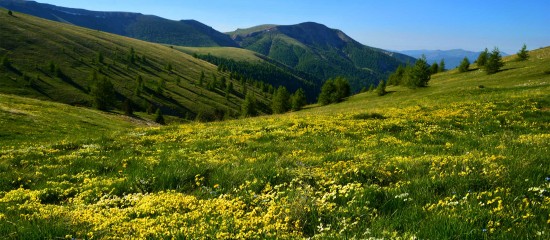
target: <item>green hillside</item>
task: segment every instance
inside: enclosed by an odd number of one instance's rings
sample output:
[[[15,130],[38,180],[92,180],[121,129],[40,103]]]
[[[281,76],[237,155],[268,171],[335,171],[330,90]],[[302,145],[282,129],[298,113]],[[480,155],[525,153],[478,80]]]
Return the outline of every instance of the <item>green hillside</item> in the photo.
[[[114,132],[131,130],[137,127],[158,126],[153,122],[136,118],[131,118],[117,114],[101,112],[81,107],[75,107],[64,104],[9,95],[0,94],[0,149],[4,150],[16,148],[36,147],[41,145],[54,144],[65,141],[68,142],[78,142],[99,139],[105,136],[111,136]]]
[[[350,81],[353,91],[358,91],[362,88],[377,84],[380,80],[386,78],[388,74],[396,69],[398,65],[416,61],[413,58],[400,54],[365,46],[352,39],[340,30],[332,29],[317,23],[307,22],[295,25],[281,26],[264,25],[248,29],[242,29],[228,34],[244,48],[260,53],[297,70],[308,73],[323,81],[329,78],[344,76]]]
[[[231,75],[249,79],[253,79],[261,83],[265,83],[272,87],[271,92],[276,88],[283,86],[293,93],[300,88],[305,91],[307,98],[309,102],[315,102],[320,92],[320,80],[314,76],[297,70],[261,54],[246,49],[223,47],[210,47],[206,48],[186,47],[174,47],[177,49],[218,66],[218,69],[223,72],[227,72]]]
[[[141,41],[102,32],[50,21],[18,13],[10,16],[3,11],[0,15],[0,57],[6,57],[11,64],[0,67],[0,93],[12,94],[66,103],[72,105],[91,106],[89,91],[92,84],[93,72],[98,72],[98,78],[105,77],[113,82],[117,96],[116,108],[120,109],[125,99],[130,99],[137,110],[144,111],[152,106],[160,108],[164,114],[194,119],[199,114],[207,119],[213,119],[222,112],[229,117],[238,115],[244,96],[241,82],[229,79],[229,74],[218,72],[216,66],[203,61],[166,46]],[[248,92],[255,93],[257,100],[265,107],[269,103],[260,89],[250,86]],[[220,80],[224,77],[234,85],[234,90],[226,98],[225,87],[220,86]],[[206,85],[214,80],[218,81],[216,87],[207,90]],[[143,79],[143,86],[138,86],[138,75]],[[199,80],[204,72],[203,86]]]
[[[177,21],[166,19],[152,15],[146,15],[138,13],[120,12],[111,12],[91,11],[80,9],[69,8],[23,0],[0,0],[0,7],[59,22],[68,23],[83,27],[152,42],[176,45],[195,46],[199,47],[216,46],[222,46],[237,47],[236,43],[228,36],[204,24],[194,20],[185,20]]]
[[[531,59],[519,63],[509,56],[502,71],[490,76],[475,68],[465,74],[454,70],[434,75],[427,88],[415,89],[388,87],[389,94],[381,97],[369,92],[353,96],[343,103],[321,107],[314,105],[303,111],[288,114],[210,123],[195,123],[165,127],[142,127],[127,131],[116,131],[96,139],[83,137],[87,132],[62,132],[65,121],[80,121],[72,117],[51,122],[48,127],[56,133],[38,132],[32,136],[39,139],[42,133],[49,141],[28,147],[26,138],[12,138],[9,147],[0,147],[0,239],[54,239],[58,238],[97,239],[129,238],[146,239],[172,238],[183,239],[338,239],[342,238],[435,239],[549,239],[550,209],[550,48],[530,51]],[[23,132],[34,117],[32,110],[49,104],[1,95],[0,118],[6,129]],[[68,115],[78,112],[79,108],[67,106]],[[84,120],[96,124],[108,118],[96,119]],[[90,129],[110,129],[103,124]]]

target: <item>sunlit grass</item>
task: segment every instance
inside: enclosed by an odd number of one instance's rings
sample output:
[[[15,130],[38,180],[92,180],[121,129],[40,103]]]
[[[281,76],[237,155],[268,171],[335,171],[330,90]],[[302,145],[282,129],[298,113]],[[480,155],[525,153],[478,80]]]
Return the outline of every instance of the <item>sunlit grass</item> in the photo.
[[[549,62],[545,49],[533,52],[530,62],[507,62],[505,71],[489,76],[477,70],[462,74],[451,71],[434,76],[428,88],[413,90],[397,87],[387,88],[393,92],[381,98],[370,92],[354,96],[342,103],[324,107],[310,106],[306,110],[289,114],[203,124],[195,123],[165,127],[146,127],[127,129],[123,123],[115,132],[88,139],[82,133],[57,131],[64,123],[60,121],[47,125],[52,130],[47,141],[28,145],[24,137],[10,140],[11,147],[0,150],[0,238],[179,238],[183,239],[302,238],[356,238],[485,239],[548,239],[550,220],[550,124],[550,76],[543,74]],[[25,129],[27,116],[15,113],[29,111],[22,105],[1,103],[2,119],[14,130]],[[112,131],[106,126],[98,126],[96,130]],[[78,109],[67,107],[69,113]],[[68,134],[81,137],[67,138]]]

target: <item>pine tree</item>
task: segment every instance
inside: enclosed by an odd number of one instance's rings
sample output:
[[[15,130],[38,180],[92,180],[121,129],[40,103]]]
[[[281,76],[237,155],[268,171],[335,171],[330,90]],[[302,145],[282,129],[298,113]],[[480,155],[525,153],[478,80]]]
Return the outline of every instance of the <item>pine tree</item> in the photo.
[[[91,88],[90,94],[93,100],[93,106],[100,110],[107,110],[112,104],[115,98],[115,94],[114,87],[111,81],[110,81],[105,77],[103,77],[94,82]]]
[[[346,98],[350,95],[351,92],[351,88],[349,84],[348,80],[342,77],[337,77],[334,82],[336,89],[337,93],[337,99],[333,102],[339,102]]]
[[[13,16],[13,12],[10,10],[8,10],[8,15]]]
[[[98,63],[103,64],[104,62],[104,57],[102,52],[100,51],[99,53],[98,51],[97,58]]]
[[[499,49],[496,46],[490,55],[489,53],[489,55],[487,61],[487,63],[485,65],[485,69],[487,74],[492,74],[497,73],[500,69],[500,68],[504,66],[504,64],[501,57]]]
[[[369,87],[368,91],[370,92],[374,91],[375,88],[373,84],[372,83]]]
[[[517,54],[517,60],[520,61],[524,61],[528,59],[529,58],[529,54],[527,50],[527,46],[524,44],[522,48]]]
[[[466,56],[462,61],[458,68],[459,72],[464,73],[462,72],[467,72],[469,70],[470,62],[468,58]]]
[[[133,106],[131,100],[127,98],[124,103],[123,105],[123,109],[125,113],[125,115],[130,116],[134,115],[133,114]]]
[[[135,51],[133,47],[132,48],[131,46],[130,51],[128,58],[128,61],[132,64],[134,64],[136,59]]]
[[[439,64],[438,72],[445,72],[446,70],[445,66],[445,62],[444,59],[441,59],[440,63]]]
[[[244,117],[249,117],[254,116],[257,114],[256,105],[256,101],[254,96],[252,93],[248,93],[250,94],[247,94],[241,106],[241,116]]]
[[[386,89],[386,82],[383,80],[381,80],[378,85],[376,89],[376,92],[378,96],[382,96],[386,94],[387,94]]]
[[[48,66],[50,73],[53,73],[51,74],[55,73],[56,66],[55,65],[53,61],[50,61]]]
[[[484,67],[487,62],[488,57],[489,53],[487,48],[484,48],[486,49],[482,52],[481,52],[476,61],[478,67]]]
[[[140,74],[136,78],[136,83],[137,81],[136,87],[134,93],[136,96],[140,96],[142,91],[143,91],[144,86],[143,83],[143,79]]]
[[[336,92],[336,87],[333,80],[331,79],[329,79],[323,84],[320,95],[319,94],[318,100],[319,104],[323,105],[327,105],[334,102],[331,100],[333,99],[332,95]]]
[[[438,64],[434,62],[430,67],[430,73],[433,74],[434,74],[438,73],[439,69],[439,65]]]
[[[225,89],[227,86],[227,80],[225,76],[222,76],[220,80],[220,87],[221,89]]]
[[[307,103],[305,92],[302,88],[300,88],[293,94],[291,98],[291,102],[292,110],[295,111],[301,110],[303,106],[305,106]]]
[[[155,113],[155,119],[154,119],[156,123],[163,125],[165,125],[166,124],[162,112],[160,108],[158,108]]]
[[[2,62],[1,60],[2,66],[3,66],[7,68],[11,67],[11,62],[8,56],[6,55],[8,54],[4,55],[2,58]]]
[[[199,81],[199,86],[200,86],[202,87],[204,83],[205,76],[204,71],[201,71],[201,73]]]
[[[285,86],[280,86],[277,90],[273,98],[271,106],[273,113],[278,114],[286,112],[291,109],[290,96],[290,95]]]
[[[423,87],[427,86],[430,79],[431,79],[431,74],[430,67],[427,63],[424,55],[419,59],[417,60],[414,66],[410,70],[408,74],[407,86],[410,88]]]
[[[401,65],[399,65],[395,72],[390,75],[387,82],[387,85],[391,85],[396,86],[401,84],[405,71],[405,67],[404,67]]]

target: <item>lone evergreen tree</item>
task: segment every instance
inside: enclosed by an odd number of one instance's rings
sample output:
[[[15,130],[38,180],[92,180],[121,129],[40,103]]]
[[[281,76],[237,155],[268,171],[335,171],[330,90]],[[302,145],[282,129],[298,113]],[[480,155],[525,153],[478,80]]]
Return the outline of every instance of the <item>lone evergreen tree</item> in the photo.
[[[155,113],[155,122],[161,124],[161,125],[165,125],[166,124],[162,112],[160,108],[158,108]]]
[[[445,62],[444,59],[441,59],[440,63],[439,64],[438,72],[445,72],[446,70],[445,66]]]
[[[517,54],[517,60],[520,61],[524,61],[528,59],[529,58],[529,54],[527,50],[527,46],[524,44],[522,48]]]
[[[484,67],[487,62],[488,57],[489,53],[487,48],[484,48],[486,49],[482,52],[481,52],[476,61],[478,67]]]
[[[429,84],[428,83],[431,78],[431,74],[429,66],[426,61],[426,59],[424,55],[419,59],[417,60],[414,66],[410,71],[408,75],[408,77],[407,86],[411,88],[421,87],[425,87]]]
[[[10,10],[8,10],[8,15],[13,16],[13,12]]]
[[[291,100],[292,110],[295,111],[301,110],[303,106],[305,106],[307,103],[305,92],[302,88],[300,88],[292,95]]]
[[[271,106],[273,113],[278,114],[286,112],[291,109],[290,96],[290,95],[285,86],[280,86],[277,90],[273,98]]]
[[[382,96],[386,94],[387,93],[386,90],[386,82],[383,80],[381,80],[378,85],[376,89],[376,92],[378,96]]]
[[[491,54],[489,54],[485,68],[487,74],[492,74],[497,73],[500,69],[500,68],[504,66],[504,64],[501,57],[499,49],[496,47],[495,47]]]
[[[115,95],[114,87],[111,81],[104,77],[93,83],[90,94],[92,97],[93,105],[96,109],[105,111],[111,106],[113,101],[114,101]]]
[[[468,58],[466,56],[462,61],[458,68],[459,72],[464,73],[462,72],[467,72],[469,70],[470,62]]]

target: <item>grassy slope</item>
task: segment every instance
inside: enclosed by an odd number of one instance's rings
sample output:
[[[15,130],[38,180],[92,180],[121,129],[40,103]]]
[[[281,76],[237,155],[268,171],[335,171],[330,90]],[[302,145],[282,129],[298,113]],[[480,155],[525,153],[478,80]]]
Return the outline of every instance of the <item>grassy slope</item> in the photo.
[[[223,74],[218,73],[215,66],[163,45],[155,44],[101,32],[45,20],[18,13],[13,18],[2,11],[0,15],[1,31],[0,56],[8,55],[12,63],[12,69],[2,67],[0,73],[0,92],[81,105],[90,105],[90,97],[87,93],[91,74],[95,70],[101,72],[100,76],[107,76],[114,84],[120,101],[126,97],[130,98],[144,110],[150,103],[162,107],[165,114],[169,114],[183,116],[214,112],[215,109],[224,109],[230,112],[238,112],[243,98],[241,93],[236,92],[226,99],[222,88],[211,92],[197,85],[202,71],[206,74],[205,82],[210,80],[214,74],[219,79]],[[67,77],[62,79],[49,72],[48,63],[51,61],[58,65]],[[137,85],[136,79],[139,74],[144,78],[145,92],[139,96],[133,95]],[[133,46],[138,57],[146,57],[147,63],[138,60],[133,64],[129,64],[128,57]],[[156,87],[163,80],[167,83],[160,94],[155,92]],[[100,51],[104,57],[104,64],[96,62]],[[243,89],[238,81],[233,81],[236,90]],[[34,83],[29,87],[29,81],[23,78],[26,74]],[[256,98],[267,103],[262,94],[258,94]],[[173,71],[169,72],[165,68],[168,64],[172,65]],[[250,91],[259,92],[250,87]]]
[[[487,238],[508,239],[549,238],[550,210],[550,166],[548,157],[550,150],[550,73],[550,47],[532,52],[528,62],[507,61],[503,71],[489,76],[476,69],[462,74],[452,71],[435,75],[427,88],[413,90],[396,87],[387,88],[393,93],[382,97],[367,93],[354,96],[344,103],[322,107],[311,106],[305,111],[288,114],[205,124],[192,124],[159,128],[139,128],[126,133],[115,133],[105,138],[86,142],[70,141],[35,149],[22,147],[0,151],[0,238],[53,238],[66,236],[80,238],[167,238],[171,236],[182,238],[297,238],[308,237],[323,238],[416,237],[423,239],[478,239]]]
[[[156,125],[155,123],[110,113],[101,112],[81,107],[74,107],[69,105],[9,95],[0,94],[0,148],[4,150],[12,148],[24,148],[34,146],[46,145],[63,141],[71,142],[88,141],[110,135],[114,132],[128,130],[149,125]]]

